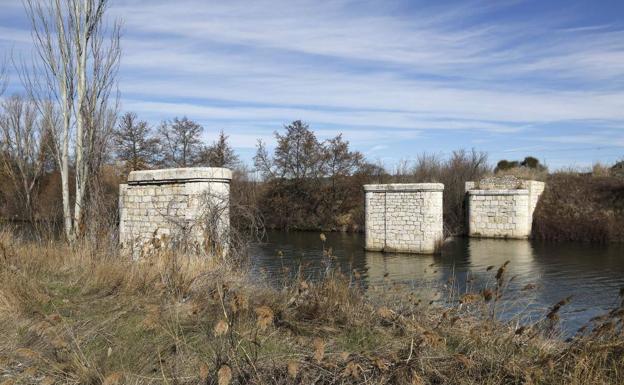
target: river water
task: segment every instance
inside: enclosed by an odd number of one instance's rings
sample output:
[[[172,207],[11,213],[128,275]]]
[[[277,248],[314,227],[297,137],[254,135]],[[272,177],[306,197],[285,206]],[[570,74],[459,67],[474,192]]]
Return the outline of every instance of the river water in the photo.
[[[328,233],[325,245],[320,238],[320,233],[308,232],[269,232],[265,243],[255,245],[252,249],[252,268],[255,273],[276,280],[300,268],[306,278],[317,279],[325,268],[323,248],[332,248],[333,262],[346,272],[355,272],[365,287],[400,284],[419,295],[423,301],[445,302],[451,290],[457,293],[476,292],[495,285],[495,275],[499,266],[510,260],[506,273],[511,282],[507,285],[502,318],[517,319],[525,322],[543,317],[549,307],[563,299],[572,296],[570,303],[561,311],[561,326],[565,334],[571,334],[595,316],[603,314],[617,304],[619,290],[624,287],[624,244],[594,245],[571,243],[548,244],[522,240],[502,240],[457,238],[446,243],[441,255],[429,256],[370,252],[363,250],[364,238],[362,234]]]

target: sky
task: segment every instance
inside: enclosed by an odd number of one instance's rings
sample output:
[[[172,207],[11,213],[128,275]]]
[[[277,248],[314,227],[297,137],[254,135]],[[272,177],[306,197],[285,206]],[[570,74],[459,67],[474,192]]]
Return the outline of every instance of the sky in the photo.
[[[107,17],[123,19],[122,58],[118,79],[122,112],[133,111],[155,127],[162,120],[184,115],[204,125],[206,141],[212,141],[222,129],[244,161],[251,162],[258,138],[273,146],[273,133],[297,118],[307,122],[321,140],[340,134],[369,159],[392,168],[404,161],[412,161],[425,152],[445,157],[459,149],[487,151],[491,162],[535,156],[552,168],[586,167],[596,162],[611,163],[624,157],[624,1],[594,0],[505,1],[305,0],[210,1],[206,0],[112,0]],[[12,55],[27,60],[33,55],[29,26],[20,0],[0,0],[0,57]],[[13,73],[9,92],[19,92],[19,79]]]

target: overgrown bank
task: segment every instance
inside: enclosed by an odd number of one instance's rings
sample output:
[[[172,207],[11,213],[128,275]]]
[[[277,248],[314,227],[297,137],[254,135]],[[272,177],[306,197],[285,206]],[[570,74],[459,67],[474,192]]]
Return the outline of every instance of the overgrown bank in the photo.
[[[616,175],[596,175],[592,173],[581,173],[561,172],[550,175],[547,180],[546,188],[536,208],[533,225],[533,237],[539,240],[550,241],[580,241],[602,243],[624,241],[624,178]]]
[[[624,380],[623,306],[617,307],[567,343],[554,337],[559,311],[566,303],[566,299],[546,310],[542,318],[530,323],[500,323],[490,318],[506,288],[506,265],[493,271],[491,285],[449,297],[448,307],[430,306],[428,300],[391,286],[363,289],[356,272],[341,273],[332,269],[329,254],[326,279],[313,283],[300,277],[277,287],[255,282],[244,271],[219,261],[195,258],[162,251],[135,262],[85,246],[73,250],[55,243],[39,244],[25,243],[4,232],[0,238],[0,329],[0,383],[5,384],[199,384],[359,384],[621,384]]]

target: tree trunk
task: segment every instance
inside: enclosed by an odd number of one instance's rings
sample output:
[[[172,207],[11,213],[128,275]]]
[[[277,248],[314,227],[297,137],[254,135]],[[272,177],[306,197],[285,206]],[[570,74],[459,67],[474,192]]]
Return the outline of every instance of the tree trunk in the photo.
[[[77,69],[78,80],[77,87],[77,103],[78,109],[77,113],[76,148],[76,163],[75,167],[76,191],[74,210],[73,237],[77,238],[82,231],[82,220],[86,191],[86,183],[88,175],[88,155],[85,149],[84,139],[87,130],[86,103],[87,81],[86,82],[87,59],[87,50],[89,26],[85,25],[88,20],[86,15],[90,15],[90,11],[89,7],[91,3],[87,1],[82,7],[86,5],[87,9],[75,9],[76,16],[85,15],[85,24],[79,22],[76,26],[75,36],[78,56]],[[77,2],[75,6],[80,7],[81,2]]]
[[[60,164],[60,169],[62,189],[63,216],[64,220],[64,229],[67,240],[71,242],[73,241],[73,234],[71,213],[70,204],[69,177],[69,139],[70,115],[70,111],[67,104],[63,108],[63,136],[61,145]]]

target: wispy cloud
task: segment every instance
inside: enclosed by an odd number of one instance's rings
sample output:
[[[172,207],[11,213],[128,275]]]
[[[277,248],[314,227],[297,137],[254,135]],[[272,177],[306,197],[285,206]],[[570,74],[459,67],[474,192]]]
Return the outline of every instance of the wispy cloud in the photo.
[[[124,52],[120,82],[124,109],[135,111],[153,123],[179,114],[201,121],[212,132],[226,127],[232,139],[241,149],[253,146],[256,138],[271,139],[272,131],[292,119],[305,119],[325,137],[343,131],[346,138],[371,153],[398,158],[419,151],[461,147],[471,143],[499,151],[523,148],[546,152],[559,142],[552,138],[582,138],[588,128],[584,122],[599,121],[612,126],[616,133],[624,126],[624,25],[604,6],[601,20],[586,19],[578,3],[548,11],[547,6],[517,1],[494,2],[469,0],[460,5],[438,2],[336,0],[329,3],[309,0],[209,1],[121,0],[113,2],[110,14],[125,19]],[[24,22],[4,25],[0,16],[0,40],[25,45],[28,35]]]

